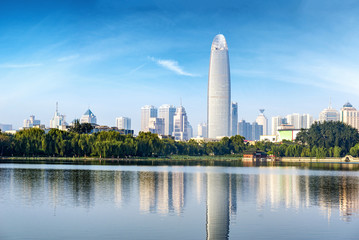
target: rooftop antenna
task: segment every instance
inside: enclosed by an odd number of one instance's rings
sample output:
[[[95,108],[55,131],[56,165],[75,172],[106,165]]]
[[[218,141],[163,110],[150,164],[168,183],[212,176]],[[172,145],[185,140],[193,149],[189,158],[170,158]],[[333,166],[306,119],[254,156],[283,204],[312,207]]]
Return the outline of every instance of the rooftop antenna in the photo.
[[[58,114],[58,102],[56,102],[56,111]]]
[[[180,97],[180,106],[182,106],[182,97]]]
[[[332,107],[331,100],[331,96],[330,98],[329,106],[330,110]]]

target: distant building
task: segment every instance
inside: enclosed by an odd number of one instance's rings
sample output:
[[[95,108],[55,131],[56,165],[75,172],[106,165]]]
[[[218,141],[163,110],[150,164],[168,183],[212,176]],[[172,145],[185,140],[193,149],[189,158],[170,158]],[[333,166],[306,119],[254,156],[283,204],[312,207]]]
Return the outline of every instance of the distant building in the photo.
[[[263,135],[263,126],[258,124],[257,122],[253,122],[251,127],[252,133],[251,140],[255,141],[260,140],[260,136]]]
[[[278,142],[282,142],[284,140],[293,141],[295,140],[297,135],[300,131],[300,129],[279,129],[278,132],[277,140]]]
[[[97,119],[95,115],[94,115],[90,109],[88,109],[82,116],[80,120],[81,125],[82,124],[84,123],[97,124]]]
[[[190,123],[188,121],[187,128],[187,138],[188,140],[192,138],[193,138],[193,129]]]
[[[120,129],[116,128],[118,127],[114,127],[102,126],[96,125],[92,131],[90,132],[93,133],[104,132],[108,132],[112,131],[119,132],[121,134],[125,135],[129,134],[132,135],[134,134],[134,130]]]
[[[198,126],[197,133],[198,131],[197,137],[202,138],[207,138],[207,124],[205,123],[202,123],[198,124]]]
[[[301,117],[300,128],[307,129],[309,129],[313,123],[313,117],[311,115],[307,114],[303,114]]]
[[[268,133],[268,120],[265,116],[264,113],[265,109],[259,109],[260,113],[256,119],[257,124],[262,126],[263,130],[263,134],[261,135],[267,135]]]
[[[173,120],[176,110],[176,108],[172,105],[167,104],[160,106],[158,110],[158,117],[164,119],[164,134],[166,135],[170,135],[173,133],[173,129],[174,123],[173,125]]]
[[[277,142],[277,135],[261,135],[260,137],[260,141],[266,141],[273,142]]]
[[[172,134],[172,136],[174,136],[176,140],[188,140],[188,125],[189,125],[186,112],[184,107],[182,106],[178,107],[177,106],[176,112],[174,118],[174,130]]]
[[[244,121],[246,120],[241,120],[238,124],[238,135],[239,135],[243,136],[246,140],[252,140],[252,125],[248,122]]]
[[[151,105],[146,105],[141,108],[141,131],[145,132],[148,131],[149,122],[150,118],[157,118],[157,108]]]
[[[0,124],[0,130],[3,132],[7,131],[11,131],[12,129],[12,125],[10,124]]]
[[[343,105],[343,107],[340,112],[340,121],[349,125],[353,127],[354,128],[359,129],[359,111],[354,108],[348,101],[347,103]]]
[[[301,122],[301,118],[300,114],[296,113],[294,113],[286,116],[287,122],[288,124],[293,125],[296,129],[300,129],[302,125]]]
[[[277,132],[279,126],[283,124],[286,124],[287,123],[286,118],[282,118],[281,116],[275,116],[277,117],[272,117],[272,135],[275,135]]]
[[[36,120],[34,115],[31,115],[29,119],[25,119],[23,123],[23,128],[31,128],[35,126],[39,126],[41,125],[41,121],[40,120]]]
[[[119,129],[130,130],[131,128],[131,119],[127,117],[120,117],[116,118],[116,127]]]
[[[150,118],[149,121],[148,129],[145,130],[145,132],[149,132],[154,133],[160,135],[166,135],[164,134],[165,130],[165,122],[163,118],[152,117],[154,118]]]
[[[339,121],[340,119],[340,115],[338,110],[332,108],[330,104],[329,107],[320,112],[319,116],[319,120],[320,122],[329,121]]]
[[[233,136],[237,135],[238,121],[238,103],[236,102],[232,102],[231,105],[231,135]]]
[[[53,117],[50,121],[50,128],[54,128],[58,129],[63,128],[63,127],[68,125],[65,120],[65,115],[61,115],[58,111],[58,103],[56,103],[56,109],[55,113]]]

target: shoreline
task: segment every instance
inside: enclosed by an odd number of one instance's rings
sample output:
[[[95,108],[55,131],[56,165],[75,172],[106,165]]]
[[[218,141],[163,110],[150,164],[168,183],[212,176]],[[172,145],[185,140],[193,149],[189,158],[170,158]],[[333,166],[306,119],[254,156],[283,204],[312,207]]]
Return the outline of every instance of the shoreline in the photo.
[[[285,157],[279,158],[279,161],[273,161],[269,159],[266,161],[262,161],[258,162],[250,160],[244,160],[239,156],[177,156],[165,157],[147,157],[139,158],[141,157],[127,158],[109,158],[87,157],[0,157],[0,164],[6,163],[27,164],[62,164],[85,165],[146,165],[161,166],[165,165],[202,166],[240,166],[253,165],[265,163],[269,163],[275,165],[290,163],[325,163],[348,164],[359,164],[359,158],[350,158],[349,161],[345,158],[328,158],[322,159],[298,157]]]

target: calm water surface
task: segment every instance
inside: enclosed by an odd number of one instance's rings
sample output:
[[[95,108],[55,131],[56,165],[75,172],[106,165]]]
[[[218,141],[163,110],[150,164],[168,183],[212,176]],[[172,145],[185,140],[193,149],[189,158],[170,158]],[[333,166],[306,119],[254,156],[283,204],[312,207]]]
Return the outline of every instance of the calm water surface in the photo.
[[[359,239],[359,171],[327,171],[325,166],[314,169],[299,167],[191,167],[169,166],[165,167],[137,166],[92,166],[0,164],[0,239],[232,239]]]

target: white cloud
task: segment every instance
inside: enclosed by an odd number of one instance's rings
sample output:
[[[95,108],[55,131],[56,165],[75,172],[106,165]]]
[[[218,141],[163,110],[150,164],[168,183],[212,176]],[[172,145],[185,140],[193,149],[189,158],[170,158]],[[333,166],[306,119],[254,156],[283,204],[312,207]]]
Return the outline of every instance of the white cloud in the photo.
[[[28,64],[0,64],[0,68],[29,68],[42,66],[44,64],[38,63],[30,63]]]
[[[164,59],[157,59],[153,57],[149,57],[149,59],[155,62],[159,65],[165,68],[174,72],[179,75],[194,77],[198,75],[190,73],[184,71],[181,66],[179,66],[178,62],[174,60]]]
[[[78,58],[80,56],[77,54],[75,55],[71,55],[62,57],[56,60],[59,62],[63,62],[73,60]]]

